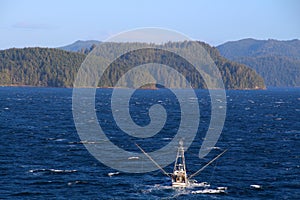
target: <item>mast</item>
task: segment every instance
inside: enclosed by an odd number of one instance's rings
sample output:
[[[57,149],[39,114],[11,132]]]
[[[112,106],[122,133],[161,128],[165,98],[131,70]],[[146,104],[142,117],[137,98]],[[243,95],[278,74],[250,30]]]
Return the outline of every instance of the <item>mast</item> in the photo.
[[[180,140],[178,149],[175,163],[174,168],[173,172],[174,171],[185,171],[186,173],[186,167],[185,160],[184,151],[183,142],[181,141]]]
[[[188,184],[188,180],[186,170],[185,158],[184,153],[183,141],[182,140],[179,142],[179,146],[178,149],[175,163],[173,173],[172,180],[173,186],[179,184],[179,186],[183,186]]]

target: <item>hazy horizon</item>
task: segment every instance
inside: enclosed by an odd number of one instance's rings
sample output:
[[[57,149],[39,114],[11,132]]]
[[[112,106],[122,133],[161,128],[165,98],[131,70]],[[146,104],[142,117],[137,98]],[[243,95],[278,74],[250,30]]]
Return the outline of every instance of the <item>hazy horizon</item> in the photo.
[[[19,49],[26,48],[33,48],[37,47],[44,48],[60,48],[75,44],[77,42],[87,42],[91,41],[100,42],[106,42],[104,41],[94,39],[88,40],[90,39],[84,40],[78,39],[68,44],[64,44],[57,46],[31,46],[15,47],[13,46],[8,48],[2,49],[0,47],[0,50],[3,50],[15,48]],[[214,45],[206,42],[206,41],[197,40],[193,40],[193,41],[197,41],[204,42],[208,44],[213,47],[216,47],[220,45],[224,44],[228,42],[233,42],[248,39],[258,40],[261,41],[272,40],[281,41],[285,41],[300,40],[299,38],[290,39],[286,40],[280,40],[272,38],[263,39],[251,38],[241,38],[241,39],[225,41],[222,43]],[[166,43],[169,42],[168,40]]]

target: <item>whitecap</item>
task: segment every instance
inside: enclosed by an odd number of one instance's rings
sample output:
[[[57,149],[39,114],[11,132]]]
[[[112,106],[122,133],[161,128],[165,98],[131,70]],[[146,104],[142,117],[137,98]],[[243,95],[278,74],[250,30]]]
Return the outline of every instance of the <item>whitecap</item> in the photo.
[[[57,173],[68,173],[77,172],[77,170],[68,170],[54,169],[50,169],[49,171]]]
[[[252,100],[248,100],[248,102],[253,104],[256,103]]]
[[[63,173],[68,173],[77,172],[77,170],[68,170],[54,169],[32,169],[28,171],[31,173],[46,172]]]
[[[249,188],[256,189],[262,189],[262,186],[260,185],[254,184],[249,186],[251,187]]]
[[[282,104],[286,102],[281,101],[277,101],[273,103],[278,104]]]
[[[85,144],[98,144],[101,142],[93,141],[88,141],[84,140],[86,141],[81,141],[78,143]]]
[[[79,181],[77,180],[73,182],[68,182],[68,186],[70,186],[76,184],[85,184],[88,182],[84,181]]]
[[[128,160],[138,160],[140,158],[136,156],[131,156],[133,157],[128,157]]]
[[[205,149],[210,150],[220,150],[222,148],[218,147],[214,147],[216,146],[212,147],[208,147]]]
[[[65,139],[61,138],[63,139],[56,139],[55,141],[59,142],[67,140]]]
[[[111,177],[115,175],[117,175],[121,172],[111,172],[107,174],[109,175],[107,176]]]
[[[203,189],[205,190],[200,190],[192,191],[192,194],[219,194],[224,193],[227,191],[224,189]]]
[[[210,187],[210,184],[206,182],[202,182],[200,183],[194,182],[196,183],[191,183],[191,185],[189,186],[194,187]]]

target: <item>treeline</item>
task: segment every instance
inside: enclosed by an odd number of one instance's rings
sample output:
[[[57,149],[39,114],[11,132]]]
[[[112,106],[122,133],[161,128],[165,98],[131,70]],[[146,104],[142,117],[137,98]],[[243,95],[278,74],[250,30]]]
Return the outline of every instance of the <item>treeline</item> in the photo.
[[[73,85],[74,77],[81,64],[85,58],[85,55],[77,53],[73,53],[61,50],[56,49],[44,48],[30,48],[18,49],[15,48],[11,49],[0,51],[0,85],[23,85],[34,86],[57,87],[70,87]]]
[[[72,87],[74,80],[79,68],[87,55],[80,53],[70,52],[58,49],[42,48],[32,48],[16,49],[12,49],[4,50],[0,51],[0,85],[23,85],[53,87]],[[118,62],[112,63],[109,69],[103,77],[99,86],[106,87],[111,87],[120,79],[121,75],[129,69],[129,67],[145,64],[150,61],[164,62],[169,65],[171,65],[195,85],[192,87],[199,88],[206,88],[206,85],[202,77],[197,74],[190,64],[179,59],[171,59],[173,55],[169,55],[167,51],[148,50],[150,51],[132,52],[121,57]],[[218,50],[204,43],[199,43],[211,56],[219,69],[221,73],[224,84],[227,89],[256,89],[265,87],[263,79],[253,70],[245,66],[228,60],[220,56]],[[195,42],[188,42],[171,42],[164,44],[169,49],[179,50],[187,56],[194,55],[190,52],[197,50]],[[118,55],[124,49],[128,49],[143,46],[139,43],[107,43],[101,48],[104,54],[108,50]],[[133,87],[138,83],[140,78],[151,81],[152,79],[150,72],[144,71],[145,73],[139,74],[134,78],[125,79],[127,86]],[[171,87],[182,87],[183,81],[178,79],[172,79],[168,80]],[[157,70],[155,75],[163,77],[170,77],[167,70]],[[209,74],[209,66],[203,70],[203,74]],[[88,53],[95,46],[82,52]],[[195,58],[190,59],[199,60],[198,64],[201,65],[201,59]],[[149,45],[154,48],[160,45]]]

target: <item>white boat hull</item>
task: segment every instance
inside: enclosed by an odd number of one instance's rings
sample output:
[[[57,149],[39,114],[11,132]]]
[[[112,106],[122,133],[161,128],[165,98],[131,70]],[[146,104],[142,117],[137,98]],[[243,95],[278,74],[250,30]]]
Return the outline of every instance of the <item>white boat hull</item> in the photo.
[[[181,188],[186,187],[189,185],[187,183],[173,182],[172,185],[172,187]]]

